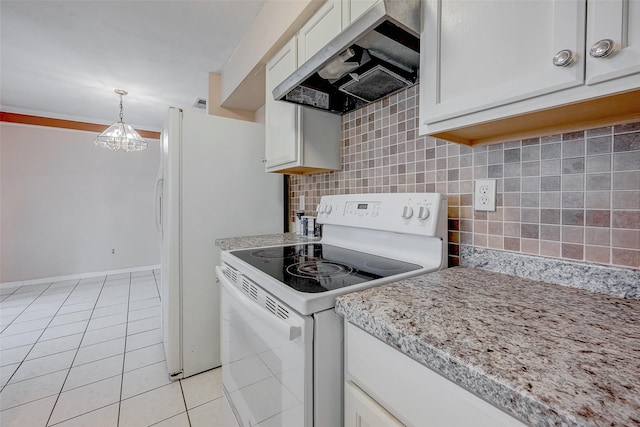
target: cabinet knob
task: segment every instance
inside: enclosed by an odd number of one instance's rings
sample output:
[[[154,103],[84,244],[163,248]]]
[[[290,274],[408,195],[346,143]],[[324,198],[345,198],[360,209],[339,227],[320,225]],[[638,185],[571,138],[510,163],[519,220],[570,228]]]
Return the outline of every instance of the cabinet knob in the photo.
[[[604,39],[594,43],[589,52],[591,57],[596,58],[603,58],[608,56],[612,54],[614,50],[614,41],[610,39]]]
[[[565,67],[569,65],[573,62],[574,58],[572,51],[570,50],[565,49],[558,52],[553,58],[553,65],[561,67]]]

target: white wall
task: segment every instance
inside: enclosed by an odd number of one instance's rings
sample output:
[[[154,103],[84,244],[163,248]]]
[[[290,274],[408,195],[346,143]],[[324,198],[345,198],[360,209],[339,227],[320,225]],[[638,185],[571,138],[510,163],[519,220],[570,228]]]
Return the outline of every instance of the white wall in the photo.
[[[0,122],[0,282],[13,281],[160,264],[159,237],[155,229],[154,208],[155,181],[160,159],[159,140],[149,140],[149,149],[135,153],[115,152],[93,146],[96,133]]]

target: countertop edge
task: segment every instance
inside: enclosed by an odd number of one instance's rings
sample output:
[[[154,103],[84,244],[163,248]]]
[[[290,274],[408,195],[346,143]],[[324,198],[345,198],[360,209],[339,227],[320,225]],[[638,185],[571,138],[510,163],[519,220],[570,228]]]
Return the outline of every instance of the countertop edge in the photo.
[[[352,306],[346,301],[338,297],[336,301],[335,311],[347,321],[351,323],[424,366],[432,370],[514,417],[526,423],[538,426],[553,426],[557,425],[574,426],[582,425],[572,415],[560,412],[534,397],[518,391],[496,378],[471,365],[466,364],[448,353],[433,346],[415,339],[410,335],[382,321],[378,321],[374,315]],[[384,286],[394,285],[391,283]]]
[[[317,242],[321,241],[319,237],[308,237],[290,233],[274,233],[269,234],[233,237],[219,238],[215,240],[215,245],[222,250],[225,251],[240,249],[245,249],[261,247],[294,244],[299,244]]]

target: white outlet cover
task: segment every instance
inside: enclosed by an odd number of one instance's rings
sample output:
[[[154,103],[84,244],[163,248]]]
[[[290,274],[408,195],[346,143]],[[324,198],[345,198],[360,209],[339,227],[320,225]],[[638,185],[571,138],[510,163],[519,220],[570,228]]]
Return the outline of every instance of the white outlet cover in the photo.
[[[479,179],[475,181],[474,206],[475,211],[496,211],[496,179]]]

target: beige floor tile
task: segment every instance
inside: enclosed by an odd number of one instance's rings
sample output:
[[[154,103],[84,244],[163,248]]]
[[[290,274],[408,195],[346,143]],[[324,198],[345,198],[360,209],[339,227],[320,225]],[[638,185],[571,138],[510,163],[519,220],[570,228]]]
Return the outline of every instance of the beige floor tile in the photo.
[[[17,347],[10,349],[0,351],[0,366],[11,365],[17,363],[22,362],[33,346],[32,344],[28,344],[28,345]]]
[[[65,314],[92,309],[94,306],[94,302],[80,302],[80,303],[72,301],[68,301],[59,309],[58,314]]]
[[[223,396],[222,385],[221,369],[215,369],[181,380],[182,386],[187,408],[190,409],[208,402],[219,398]]]
[[[130,322],[138,320],[146,319],[148,318],[159,317],[161,311],[159,307],[152,307],[148,308],[138,310],[129,312],[129,320]]]
[[[122,374],[124,355],[120,354],[115,356],[81,365],[73,367],[70,371],[64,386],[63,391],[65,391],[115,376]]]
[[[220,398],[189,410],[189,418],[191,422],[191,427],[237,427],[238,425],[234,416],[229,406],[224,397]]]
[[[16,364],[8,365],[0,367],[0,388],[4,387],[7,384],[11,377],[18,368],[20,365],[20,363],[14,363]]]
[[[76,350],[70,350],[68,351],[54,354],[35,359],[24,361],[9,382],[14,383],[43,375],[65,369],[68,370],[71,366]]]
[[[48,327],[41,336],[40,340],[46,340],[53,339],[85,332],[88,321],[80,321],[53,327]]]
[[[91,316],[92,310],[85,310],[64,314],[56,315],[51,322],[49,327],[58,326],[79,321],[88,320]]]
[[[168,370],[165,360],[139,369],[131,371],[125,373],[123,377],[122,394],[122,399],[125,399],[171,383],[168,374]]]
[[[127,312],[121,312],[119,313],[110,315],[91,319],[87,328],[87,331],[93,331],[95,330],[127,323]]]
[[[152,425],[154,427],[191,427],[186,411],[175,416]]]
[[[41,319],[43,318],[52,319],[56,315],[57,309],[54,307],[48,308],[37,310],[30,309],[28,308],[17,317],[16,317],[15,321],[18,322]],[[2,307],[2,313],[5,313],[4,307]]]
[[[68,371],[65,370],[56,372],[13,384],[7,384],[0,394],[0,409],[6,409],[37,400],[53,395],[57,395],[61,390]]]
[[[105,317],[113,315],[120,313],[127,313],[127,304],[119,304],[121,305],[116,305],[99,308],[95,309],[92,314],[92,319],[96,319],[98,318]]]
[[[82,339],[82,333],[71,335],[50,340],[42,341],[37,342],[27,356],[26,360],[28,360],[76,349],[78,348]]]
[[[58,423],[115,403],[119,402],[121,383],[121,378],[118,376],[90,384],[61,393],[50,419],[50,424]]]
[[[160,306],[160,301],[158,297],[151,298],[135,301],[130,302],[129,307],[130,312],[142,309],[153,307],[157,307],[159,313],[161,309]]]
[[[87,363],[124,353],[124,348],[125,338],[118,338],[118,339],[107,341],[97,344],[80,348],[74,361],[74,366],[78,366]]]
[[[162,338],[161,333],[160,328],[128,336],[127,339],[126,352],[138,349],[152,345],[157,344],[162,342]]]
[[[14,335],[0,338],[0,350],[10,349],[26,345],[35,343],[39,338],[42,332],[40,331],[33,331],[22,334]]]
[[[82,340],[81,347],[85,347],[93,345],[123,337],[126,335],[126,324],[122,324],[92,331],[87,331],[84,336]]]
[[[127,333],[128,335],[132,335],[160,328],[161,326],[161,320],[160,316],[155,316],[149,318],[138,320],[130,320],[128,324]]]
[[[21,322],[14,322],[10,325],[5,328],[0,335],[0,338],[3,338],[7,336],[21,334],[26,332],[37,331],[41,331],[45,329],[50,322],[50,318],[43,318],[39,319]]]
[[[130,398],[121,402],[120,417],[120,427],[142,426],[150,425],[170,418],[186,410],[179,382],[175,382],[170,384]]]
[[[55,427],[118,427],[118,420],[119,404],[115,403],[110,405],[93,411],[68,420],[61,423],[55,424]]]
[[[166,360],[165,359],[165,354],[163,344],[159,343],[154,345],[131,351],[127,352],[125,355],[125,361],[124,370],[126,372]]]
[[[53,407],[56,401],[57,395],[54,395],[9,409],[0,412],[0,425],[4,427],[41,427],[45,426],[50,415]]]

